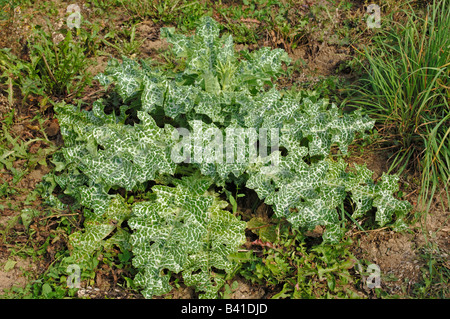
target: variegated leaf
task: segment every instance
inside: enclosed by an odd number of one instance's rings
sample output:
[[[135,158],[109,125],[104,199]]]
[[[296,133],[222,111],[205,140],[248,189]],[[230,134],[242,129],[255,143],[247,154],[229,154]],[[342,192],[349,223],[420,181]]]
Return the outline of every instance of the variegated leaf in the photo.
[[[140,271],[135,280],[138,285],[143,287],[144,296],[149,297],[162,294],[171,290],[168,275],[164,275],[163,271],[182,272],[186,284],[204,292],[207,298],[215,297],[224,280],[215,277],[213,268],[231,271],[233,263],[228,259],[228,255],[234,252],[245,240],[244,231],[245,223],[237,220],[233,215],[224,209],[228,204],[218,199],[216,195],[207,191],[210,185],[211,180],[192,177],[181,179],[176,187],[160,186],[154,186],[153,190],[157,196],[155,201],[138,203],[133,208],[133,216],[128,222],[133,231],[131,238],[134,256],[133,263]]]

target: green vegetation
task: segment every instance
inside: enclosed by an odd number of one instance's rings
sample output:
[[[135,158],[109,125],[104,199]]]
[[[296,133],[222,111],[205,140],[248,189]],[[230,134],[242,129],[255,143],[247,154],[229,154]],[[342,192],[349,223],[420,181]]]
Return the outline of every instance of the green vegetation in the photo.
[[[33,31],[29,41],[30,51],[30,61],[25,61],[18,58],[6,49],[0,50],[0,56],[3,72],[3,76],[7,77],[10,88],[9,92],[11,101],[13,97],[13,91],[11,87],[14,85],[20,87],[24,103],[30,94],[37,96],[48,96],[52,95],[56,97],[81,94],[86,85],[89,85],[92,78],[87,74],[86,69],[88,65],[86,58],[84,46],[73,38],[71,30],[67,31],[65,36],[61,35],[62,38],[59,43],[48,32],[37,26]]]
[[[172,298],[189,286],[193,298],[230,298],[246,284],[262,289],[261,298],[449,298],[448,254],[441,235],[449,228],[445,212],[449,199],[450,168],[449,45],[450,12],[448,0],[400,3],[380,0],[382,28],[367,28],[366,3],[338,0],[317,3],[278,0],[200,1],[184,0],[156,1],[88,0],[80,4],[81,27],[70,29],[64,23],[68,16],[67,4],[54,1],[0,1],[0,46],[0,271],[11,272],[18,269],[17,258],[31,260],[40,269],[24,271],[27,283],[0,292],[0,298],[95,298],[69,283],[79,280],[82,288],[99,287],[101,298],[114,298],[113,286],[130,298]],[[380,288],[367,287],[368,266],[375,260],[360,242],[378,241],[375,251],[394,236],[411,236],[419,274],[412,282],[398,280],[396,293],[390,287],[384,272]],[[390,169],[377,169],[371,155],[387,151]],[[437,213],[438,226],[430,225],[430,212]]]
[[[252,221],[252,225],[264,226],[264,234],[258,235],[262,238],[256,242],[263,249],[254,254],[242,259],[243,263],[238,272],[241,276],[255,283],[264,284],[270,287],[282,286],[282,289],[272,298],[297,298],[306,299],[329,298],[360,298],[355,290],[362,282],[351,275],[350,269],[354,268],[357,260],[348,249],[350,243],[346,241],[330,245],[317,245],[312,248],[307,243],[307,236],[282,222],[267,224],[261,221]]]
[[[421,201],[429,205],[439,186],[443,185],[448,199],[450,199],[448,187],[450,180],[450,106],[449,101],[450,39],[447,34],[450,27],[450,18],[449,1],[435,1],[427,10],[423,17],[415,13],[411,6],[402,11],[406,16],[406,23],[389,21],[389,27],[380,30],[374,38],[374,44],[364,50],[364,54],[367,77],[361,79],[361,86],[355,89],[359,94],[350,102],[384,126],[383,137],[395,148],[392,155],[393,159],[391,169],[400,172],[413,165],[421,170]]]
[[[175,25],[182,30],[186,31],[194,29],[197,22],[203,15],[208,14],[208,7],[205,2],[189,0],[173,0],[165,1],[161,0],[149,1],[141,1],[134,0],[130,1],[120,1],[120,3],[130,16],[137,17],[141,19],[151,19],[155,22],[167,25]]]
[[[136,25],[131,26],[131,31],[124,29],[117,33],[113,30],[106,34],[102,40],[105,44],[110,46],[117,50],[117,52],[121,55],[129,56],[134,55],[139,52],[139,48],[144,41],[136,39]],[[105,39],[111,38],[113,39],[117,37],[119,40],[114,40],[114,44]]]
[[[207,192],[212,186],[221,188],[230,183],[256,190],[259,198],[273,207],[276,217],[288,220],[294,227],[308,230],[320,225],[326,228],[323,237],[324,243],[337,243],[341,238],[345,213],[352,214],[353,219],[361,218],[373,208],[377,207],[375,219],[380,226],[390,225],[397,230],[406,228],[403,220],[411,205],[392,196],[398,191],[397,176],[384,175],[378,184],[371,180],[372,172],[365,167],[356,165],[353,171],[347,173],[345,162],[330,158],[330,147],[336,144],[344,155],[355,134],[371,129],[373,122],[357,113],[340,115],[334,105],[328,106],[327,101],[299,97],[296,92],[278,92],[270,81],[281,73],[282,62],[290,62],[284,50],[266,48],[250,53],[241,51],[245,59],[237,59],[231,36],[219,37],[219,25],[210,18],[204,18],[195,35],[190,37],[174,33],[172,29],[162,29],[161,34],[171,43],[174,54],[185,61],[185,68],[177,73],[167,72],[124,58],[122,65],[112,59],[105,73],[97,76],[103,86],[112,86],[123,101],[120,107],[108,115],[104,110],[111,105],[102,100],[94,102],[92,111],[82,111],[71,105],[56,105],[55,110],[61,127],[65,145],[53,158],[59,172],[48,176],[48,203],[53,205],[56,199],[52,192],[56,185],[75,200],[72,206],[82,206],[85,218],[84,231],[71,234],[70,243],[75,261],[88,259],[105,246],[118,245],[123,252],[131,249],[134,255],[133,264],[140,272],[136,280],[137,285],[142,286],[144,296],[160,295],[170,291],[169,276],[161,275],[167,271],[181,273],[186,284],[206,292],[202,297],[213,298],[224,283],[214,275],[219,268],[229,273],[235,266],[227,261],[227,257],[236,251],[245,241],[244,232],[245,224],[224,210],[229,203],[217,201]],[[129,193],[138,198],[144,193],[157,198],[145,202],[127,200]],[[190,130],[188,141],[180,140],[177,128]],[[270,140],[254,135],[257,129],[272,135]],[[267,150],[275,147],[287,149],[287,156],[276,150],[266,156]],[[342,203],[348,197],[354,209],[346,212]],[[266,146],[253,155],[253,143]],[[131,231],[121,226],[127,220]],[[121,188],[126,195],[115,194]]]

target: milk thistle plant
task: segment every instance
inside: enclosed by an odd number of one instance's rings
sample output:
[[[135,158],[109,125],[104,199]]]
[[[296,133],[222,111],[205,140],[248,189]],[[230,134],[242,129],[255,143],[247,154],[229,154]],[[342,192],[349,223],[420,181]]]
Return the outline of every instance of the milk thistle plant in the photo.
[[[102,85],[111,88],[112,97],[95,101],[88,112],[75,105],[59,104],[55,108],[65,145],[54,157],[55,171],[46,178],[46,201],[53,205],[64,206],[54,193],[57,186],[73,199],[72,208],[80,209],[84,216],[84,229],[70,235],[71,259],[81,262],[90,258],[97,251],[113,246],[132,252],[132,264],[138,271],[134,281],[146,298],[170,292],[171,274],[180,274],[185,284],[194,287],[203,298],[214,298],[236,265],[236,258],[231,258],[245,241],[246,222],[237,210],[230,211],[228,202],[220,195],[232,184],[255,191],[261,200],[272,207],[276,218],[283,218],[298,229],[311,229],[320,224],[324,227],[323,242],[338,243],[343,234],[341,217],[337,209],[347,199],[353,204],[352,218],[360,218],[374,209],[379,226],[389,225],[396,229],[404,228],[403,218],[410,208],[409,203],[396,199],[398,176],[384,174],[379,182],[372,181],[372,172],[364,166],[355,165],[351,169],[341,158],[337,160],[331,156],[331,146],[335,145],[344,156],[357,133],[364,135],[375,123],[359,113],[342,114],[337,107],[326,100],[305,97],[299,92],[278,90],[273,81],[284,73],[282,66],[290,62],[287,53],[280,49],[261,48],[255,51],[236,54],[231,35],[220,36],[220,25],[209,17],[204,17],[193,36],[178,35],[172,28],[161,28],[161,36],[169,42],[173,53],[177,58],[181,71],[162,70],[145,61],[138,62],[124,57],[122,61],[110,60],[106,72],[96,77]]]

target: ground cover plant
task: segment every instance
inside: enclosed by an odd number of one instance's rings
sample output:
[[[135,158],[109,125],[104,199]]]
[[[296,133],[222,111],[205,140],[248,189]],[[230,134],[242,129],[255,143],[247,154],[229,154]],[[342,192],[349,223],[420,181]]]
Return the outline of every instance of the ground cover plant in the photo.
[[[382,28],[369,28],[367,5],[354,1],[327,1],[316,3],[297,1],[138,1],[99,0],[78,2],[69,10],[65,2],[47,2],[11,1],[1,10],[0,61],[0,184],[0,298],[444,298],[448,297],[448,214],[445,197],[419,206],[420,178],[418,167],[407,164],[405,170],[389,170],[391,144],[405,146],[387,133],[400,126],[383,120],[373,106],[358,104],[361,92],[380,102],[391,95],[376,94],[369,86],[377,58],[399,67],[399,77],[418,83],[435,71],[439,79],[427,82],[425,106],[435,111],[445,104],[447,65],[430,65],[415,70],[401,65],[415,62],[414,53],[425,54],[425,50],[394,50],[406,43],[428,43],[435,48],[446,41],[438,27],[447,17],[432,10],[438,4],[380,2]],[[428,156],[434,170],[445,172],[446,121],[424,112],[427,122],[401,132],[435,146]],[[399,23],[403,32],[392,34],[393,42],[378,41]],[[445,192],[444,178],[436,177],[434,195]],[[351,91],[345,85],[359,79],[368,84]],[[410,101],[419,101],[424,94],[410,89]],[[353,108],[343,108],[342,100],[350,94]],[[410,28],[407,20],[423,22],[424,28]],[[73,28],[73,11],[79,10],[80,24]],[[383,52],[382,44],[390,53],[371,56],[370,52]],[[413,142],[416,154],[425,146]]]
[[[358,114],[340,114],[335,106],[324,100],[313,101],[294,92],[279,92],[271,81],[282,72],[282,62],[290,62],[284,50],[264,48],[237,58],[231,36],[219,37],[219,25],[212,19],[206,16],[192,37],[177,34],[171,29],[162,29],[161,33],[173,46],[174,53],[185,66],[181,72],[163,71],[123,57],[123,63],[111,59],[105,73],[97,76],[103,86],[113,85],[121,106],[105,111],[112,106],[102,100],[95,101],[91,111],[82,111],[76,106],[64,104],[55,107],[65,146],[52,158],[60,172],[47,176],[49,202],[54,204],[55,198],[50,192],[57,186],[76,201],[70,205],[82,205],[85,219],[84,230],[72,234],[69,243],[73,250],[72,261],[81,261],[91,257],[98,249],[114,244],[133,252],[133,264],[139,271],[135,281],[146,297],[168,293],[172,288],[165,272],[182,273],[185,284],[205,292],[204,297],[213,298],[224,283],[219,272],[230,273],[236,265],[227,259],[245,242],[244,232],[246,225],[239,217],[225,210],[228,205],[209,188],[216,187],[216,192],[223,193],[229,183],[254,190],[265,203],[272,206],[276,217],[285,218],[293,227],[308,230],[320,225],[326,228],[323,237],[325,243],[338,243],[342,236],[341,224],[344,213],[343,203],[348,194],[353,209],[351,218],[358,219],[376,207],[376,220],[382,227],[390,222],[397,231],[404,228],[403,218],[410,209],[410,203],[395,198],[394,193],[398,191],[398,176],[385,174],[378,184],[371,179],[372,172],[362,165],[349,171],[343,159],[333,159],[330,155],[331,145],[337,144],[341,153],[345,154],[355,135],[372,129],[373,121]],[[130,192],[136,200],[143,193],[154,199],[148,201],[126,200]],[[180,130],[188,127],[191,133],[180,140]],[[258,143],[259,155],[253,154]],[[270,135],[270,142],[261,132]],[[121,227],[126,220],[128,227]]]

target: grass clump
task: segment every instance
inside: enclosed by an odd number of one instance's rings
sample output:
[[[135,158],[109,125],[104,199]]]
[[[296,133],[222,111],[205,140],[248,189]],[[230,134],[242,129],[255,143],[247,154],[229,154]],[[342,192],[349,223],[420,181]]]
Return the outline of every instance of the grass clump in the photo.
[[[450,61],[450,39],[448,35],[450,28],[450,1],[440,0],[428,5],[423,15],[412,9],[404,10],[406,23],[388,21],[374,38],[373,46],[365,48],[363,55],[367,74],[360,82],[361,86],[351,89],[358,93],[350,99],[350,105],[360,108],[385,127],[382,133],[393,149],[391,170],[402,171],[409,167],[413,166],[421,171],[421,194],[420,199],[424,203],[435,195],[440,183],[444,184],[444,191],[449,199],[448,185],[450,176],[450,107],[449,103],[450,91],[449,71]]]

